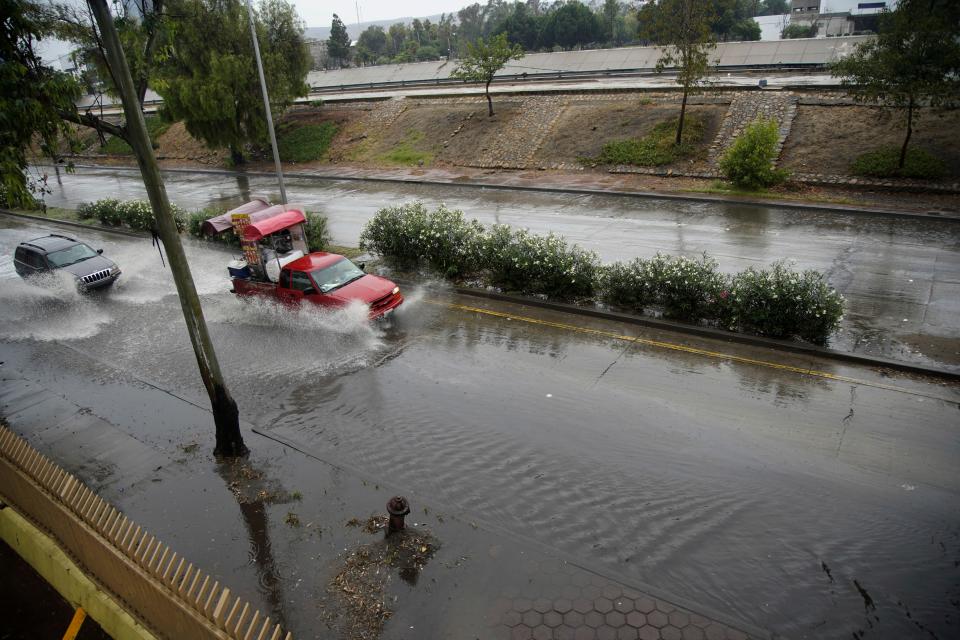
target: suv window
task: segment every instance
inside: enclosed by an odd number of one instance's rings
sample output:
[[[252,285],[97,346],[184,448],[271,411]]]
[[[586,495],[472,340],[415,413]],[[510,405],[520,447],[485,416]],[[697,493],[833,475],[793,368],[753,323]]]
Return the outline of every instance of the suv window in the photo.
[[[18,247],[16,258],[31,268],[42,270],[47,268],[45,261],[42,255],[37,252],[25,247]]]
[[[296,290],[303,291],[309,288],[313,288],[313,284],[306,272],[294,271],[291,275],[291,288]]]

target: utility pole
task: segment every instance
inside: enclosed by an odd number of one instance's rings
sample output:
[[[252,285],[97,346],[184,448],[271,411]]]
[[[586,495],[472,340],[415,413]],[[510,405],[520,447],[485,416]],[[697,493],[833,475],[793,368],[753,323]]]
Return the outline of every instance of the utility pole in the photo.
[[[280,188],[281,201],[284,206],[288,203],[287,199],[273,122],[272,115],[262,63],[251,0],[247,0],[248,13],[255,55],[266,115],[268,129],[272,147],[275,166]]]
[[[216,442],[215,455],[238,456],[249,453],[240,433],[238,409],[224,382],[206,325],[200,302],[185,255],[161,175],[145,124],[136,89],[106,0],[87,0],[98,26],[106,57],[119,91],[124,112],[126,140],[134,150],[155,219],[158,233],[163,243],[181,304],[186,325],[204,385],[210,399],[216,428]]]

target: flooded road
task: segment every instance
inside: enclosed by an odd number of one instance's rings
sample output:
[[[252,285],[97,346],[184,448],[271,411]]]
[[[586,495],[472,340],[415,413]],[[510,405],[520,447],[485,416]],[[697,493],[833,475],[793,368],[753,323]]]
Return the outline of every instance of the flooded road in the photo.
[[[440,286],[415,288],[391,325],[368,325],[362,307],[329,314],[310,308],[295,313],[268,305],[240,303],[227,292],[226,253],[191,243],[187,249],[221,364],[245,420],[299,448],[430,499],[490,530],[505,531],[572,558],[582,567],[645,584],[789,637],[846,638],[954,637],[960,624],[960,436],[958,387],[626,326],[499,304],[489,306],[450,294]],[[203,405],[205,400],[169,275],[145,241],[86,231],[85,237],[125,269],[120,282],[103,296],[80,297],[53,281],[44,289],[23,283],[13,272],[10,256],[16,243],[44,232],[35,224],[1,218],[0,227],[0,360],[39,370],[52,388],[79,362],[96,361]],[[138,414],[153,410],[112,396],[106,388],[86,395],[100,416],[136,427]],[[656,346],[653,341],[734,353],[760,362],[749,364]],[[861,381],[844,383],[782,369],[801,366]],[[177,428],[173,417],[169,431],[138,433],[144,443],[167,443]],[[291,590],[295,581],[286,571],[269,571],[269,581]]]
[[[828,281],[848,298],[848,311],[840,331],[830,342],[835,348],[960,370],[960,225],[944,221],[899,219],[878,215],[733,204],[674,201],[612,196],[536,193],[465,187],[343,181],[288,176],[287,188],[292,201],[303,203],[309,211],[326,215],[334,243],[356,246],[362,226],[379,208],[420,199],[432,206],[442,202],[486,223],[506,223],[538,233],[556,232],[611,261],[653,256],[657,251],[694,257],[705,251],[716,258],[722,270],[728,273],[785,259],[793,261],[798,269],[814,268],[826,274]],[[171,200],[188,209],[206,207],[225,208],[248,200],[258,193],[279,201],[273,178],[170,172],[164,175]],[[46,198],[49,205],[71,207],[104,197],[144,198],[143,186],[136,171],[80,168],[74,175],[61,174],[59,183],[51,176],[52,193]]]

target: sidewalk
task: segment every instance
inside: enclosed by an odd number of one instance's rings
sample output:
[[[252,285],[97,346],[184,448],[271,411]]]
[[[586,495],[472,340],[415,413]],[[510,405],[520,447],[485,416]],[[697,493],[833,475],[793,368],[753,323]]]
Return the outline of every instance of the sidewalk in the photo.
[[[200,399],[184,399],[95,362],[80,352],[60,346],[69,365],[58,376],[55,390],[30,377],[34,353],[30,345],[4,343],[0,368],[0,415],[14,430],[171,545],[293,631],[295,638],[556,638],[724,638],[769,637],[768,633],[731,621],[721,612],[708,612],[644,585],[628,584],[615,575],[601,575],[516,534],[498,529],[465,505],[439,505],[397,487],[258,434],[256,426],[244,424],[244,435],[252,452],[248,460],[221,464],[212,458],[212,422]],[[379,517],[388,498],[400,492],[412,505],[405,535],[384,539]]]

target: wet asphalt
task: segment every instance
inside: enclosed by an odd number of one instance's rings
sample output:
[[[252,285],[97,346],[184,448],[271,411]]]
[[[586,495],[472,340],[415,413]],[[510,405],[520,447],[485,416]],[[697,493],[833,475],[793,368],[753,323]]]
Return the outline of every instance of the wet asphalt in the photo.
[[[42,289],[19,281],[9,260],[16,242],[42,233],[37,223],[0,218],[0,355],[5,372],[17,372],[122,429],[144,453],[81,451],[74,463],[153,526],[227,575],[255,581],[264,603],[288,616],[299,630],[320,635],[315,603],[323,598],[323,577],[350,537],[338,523],[401,490],[429,508],[417,517],[448,536],[444,570],[395,594],[400,612],[384,637],[412,637],[403,625],[427,624],[427,637],[468,637],[464,602],[485,603],[510,594],[505,576],[524,548],[555,555],[589,571],[662,594],[788,637],[846,638],[953,637],[959,628],[960,562],[959,390],[957,385],[553,313],[520,306],[459,298],[437,282],[415,287],[391,324],[370,326],[361,308],[331,313],[240,303],[227,292],[226,252],[188,242],[188,254],[220,360],[244,420],[265,437],[284,442],[310,457],[247,436],[270,454],[257,462],[305,500],[238,510],[191,488],[182,472],[151,479],[154,451],[164,452],[185,468],[212,471],[204,397],[171,282],[146,241],[89,231],[84,236],[125,268],[120,283],[104,295],[83,298],[52,282]],[[322,534],[284,527],[284,513],[299,510],[305,522],[322,522]],[[279,540],[249,542],[246,532],[271,531]]]
[[[289,199],[305,205],[308,210],[326,216],[334,242],[355,247],[364,224],[380,207],[421,200],[432,206],[441,202],[487,224],[497,222],[527,228],[536,233],[555,232],[584,247],[598,252],[604,261],[626,260],[662,252],[694,257],[706,251],[728,273],[787,259],[798,269],[818,269],[847,298],[848,310],[840,332],[831,339],[832,348],[908,361],[946,369],[960,370],[960,224],[928,219],[905,219],[873,214],[726,203],[661,200],[610,195],[577,195],[463,187],[347,181],[287,176]],[[164,177],[171,200],[188,209],[233,206],[259,194],[280,201],[273,178],[167,172]],[[50,206],[72,207],[104,197],[145,198],[138,172],[125,170],[80,168],[73,174],[51,175],[52,193],[45,198]]]

